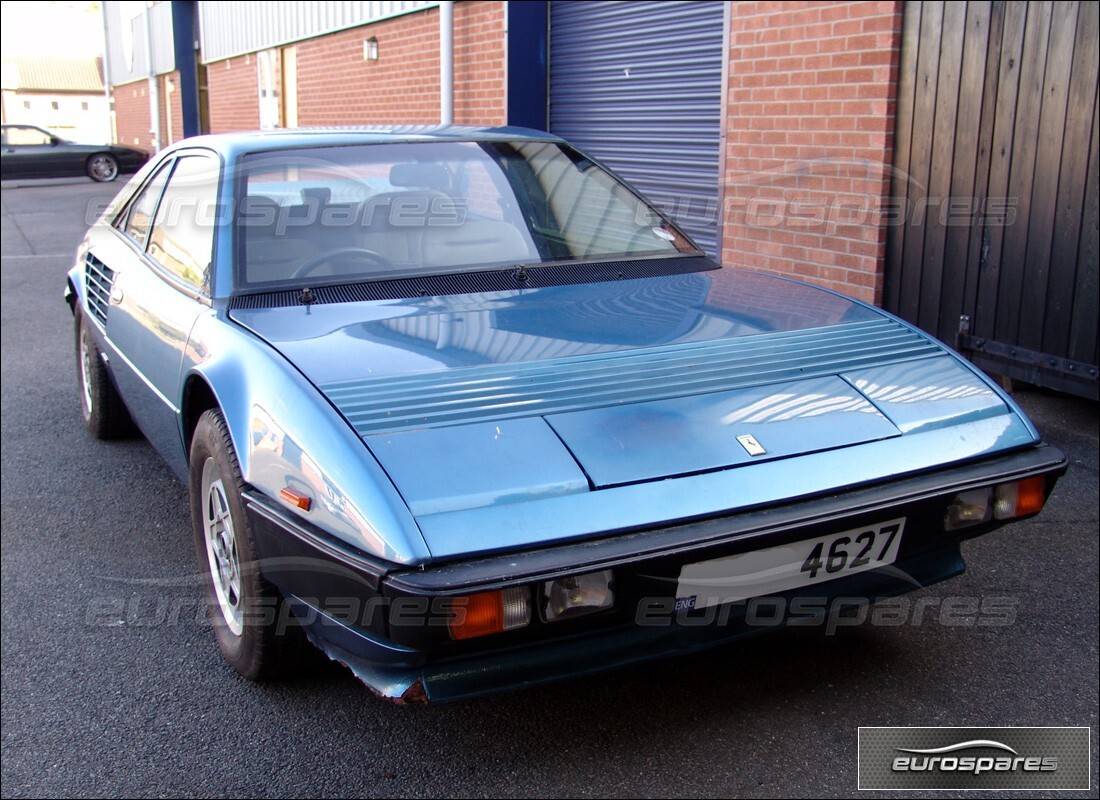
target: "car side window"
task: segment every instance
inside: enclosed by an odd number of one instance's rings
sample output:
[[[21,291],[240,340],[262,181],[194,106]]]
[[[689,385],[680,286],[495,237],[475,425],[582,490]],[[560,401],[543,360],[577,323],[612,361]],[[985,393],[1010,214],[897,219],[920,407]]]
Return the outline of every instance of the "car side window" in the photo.
[[[179,279],[201,291],[208,285],[208,271],[212,258],[213,242],[217,212],[218,163],[214,159],[204,156],[185,156],[178,159],[156,212],[149,241],[148,255]]]
[[[122,227],[124,233],[131,237],[144,251],[151,222],[170,170],[170,163],[161,167],[154,176],[134,199],[125,217],[125,221]]]
[[[3,144],[10,146],[30,146],[51,144],[52,138],[50,134],[38,128],[21,126],[10,126],[4,128],[4,139]]]

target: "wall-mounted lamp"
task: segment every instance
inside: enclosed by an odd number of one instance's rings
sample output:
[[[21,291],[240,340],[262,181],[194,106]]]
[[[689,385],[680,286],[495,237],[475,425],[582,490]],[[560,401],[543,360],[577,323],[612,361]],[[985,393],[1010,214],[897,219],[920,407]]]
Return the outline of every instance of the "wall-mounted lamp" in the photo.
[[[363,60],[373,62],[379,60],[379,44],[377,38],[373,36],[363,41]]]

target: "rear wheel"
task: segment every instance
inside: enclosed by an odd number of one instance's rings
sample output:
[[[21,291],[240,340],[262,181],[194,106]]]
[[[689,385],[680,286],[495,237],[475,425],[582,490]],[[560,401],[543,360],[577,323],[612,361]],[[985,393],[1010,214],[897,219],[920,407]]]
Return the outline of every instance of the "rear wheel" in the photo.
[[[108,440],[128,437],[134,433],[134,425],[121,397],[113,383],[91,328],[83,315],[78,312],[75,319],[75,339],[77,368],[84,425],[95,438]]]
[[[117,159],[109,153],[98,153],[91,156],[86,163],[86,171],[88,176],[92,179],[98,182],[109,182],[114,180],[117,176],[119,171],[119,167]]]
[[[203,412],[194,431],[190,453],[190,488],[192,519],[198,562],[206,577],[204,584],[209,616],[223,657],[243,676],[251,680],[261,680],[284,676],[296,670],[309,648],[301,629],[287,612],[278,591],[262,574],[255,547],[253,532],[244,508],[241,494],[245,486],[224,418],[217,409]]]

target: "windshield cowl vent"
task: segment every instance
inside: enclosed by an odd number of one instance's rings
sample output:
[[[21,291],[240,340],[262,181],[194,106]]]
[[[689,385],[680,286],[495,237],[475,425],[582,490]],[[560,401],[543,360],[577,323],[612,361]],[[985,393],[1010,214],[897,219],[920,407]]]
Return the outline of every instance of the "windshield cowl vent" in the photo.
[[[316,287],[309,288],[313,304],[374,301],[488,292],[512,291],[564,285],[593,283],[632,279],[672,276],[719,269],[718,265],[705,257],[680,256],[671,258],[525,267],[526,280],[520,280],[515,269],[435,275]],[[303,292],[299,290],[282,290],[235,296],[231,301],[231,307],[244,309],[290,307],[303,304]]]

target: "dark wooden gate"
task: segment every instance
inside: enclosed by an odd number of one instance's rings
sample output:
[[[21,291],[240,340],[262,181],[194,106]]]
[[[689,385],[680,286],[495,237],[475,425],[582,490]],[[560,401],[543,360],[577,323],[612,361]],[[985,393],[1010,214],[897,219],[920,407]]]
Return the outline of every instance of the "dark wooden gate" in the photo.
[[[986,371],[1098,399],[1098,121],[1098,5],[1094,2],[907,2],[905,9],[897,108],[892,210],[885,275],[885,307],[962,350]]]

